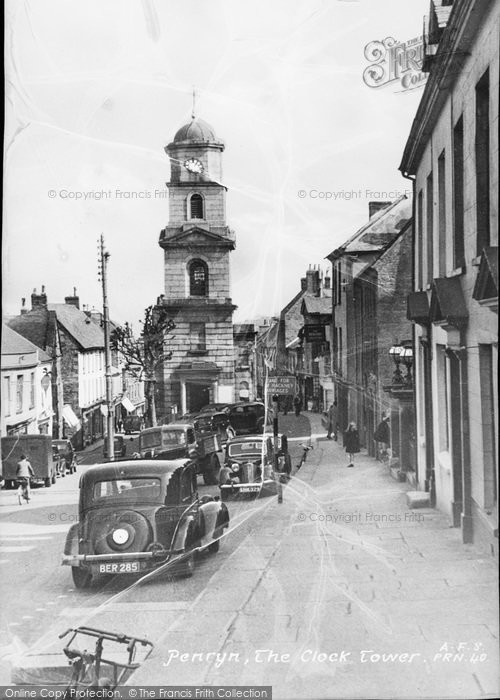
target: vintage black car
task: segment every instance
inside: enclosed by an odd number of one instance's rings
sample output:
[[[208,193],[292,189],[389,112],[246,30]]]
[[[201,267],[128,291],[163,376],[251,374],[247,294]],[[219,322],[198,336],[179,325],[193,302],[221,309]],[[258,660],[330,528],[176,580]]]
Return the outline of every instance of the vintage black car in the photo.
[[[221,450],[217,433],[209,432],[199,432],[192,421],[188,421],[158,426],[141,431],[139,438],[139,454],[144,459],[154,459],[169,460],[185,458],[191,459],[195,462],[198,473],[203,475],[205,484],[216,484],[220,464],[217,453]]]
[[[260,402],[243,402],[232,405],[228,412],[228,417],[231,425],[237,435],[263,433],[266,426],[272,426],[273,411],[269,408],[266,416],[266,409],[264,404]]]
[[[226,501],[235,496],[244,495],[256,496],[277,494],[278,482],[287,483],[291,472],[291,460],[288,450],[286,435],[278,438],[276,455],[277,469],[275,463],[274,439],[259,435],[241,436],[228,441],[225,447],[224,458],[224,464],[219,473],[219,484],[222,500]]]
[[[79,522],[72,525],[67,536],[62,563],[71,567],[76,588],[89,588],[93,577],[103,574],[141,574],[164,565],[174,575],[191,576],[194,570],[194,550],[206,549],[215,553],[219,548],[219,540],[229,523],[229,514],[225,505],[211,496],[198,497],[196,479],[196,467],[191,459],[171,460],[139,460],[97,465],[88,469],[80,479]]]

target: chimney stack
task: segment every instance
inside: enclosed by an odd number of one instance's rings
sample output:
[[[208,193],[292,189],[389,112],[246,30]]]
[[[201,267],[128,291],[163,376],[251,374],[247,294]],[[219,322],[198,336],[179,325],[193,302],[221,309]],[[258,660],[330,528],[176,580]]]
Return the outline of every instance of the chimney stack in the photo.
[[[66,296],[64,302],[65,300],[65,304],[74,306],[78,309],[80,309],[80,303],[79,298],[76,293],[76,287],[74,287],[73,290],[73,295],[71,296]]]
[[[40,294],[37,294],[36,287],[31,295],[31,304],[32,310],[39,308],[47,308],[47,296],[45,292],[45,286],[42,286]]]
[[[391,203],[390,201],[386,202],[378,201],[371,201],[367,204],[369,204],[369,216],[370,220],[376,213],[382,209],[383,209],[390,205]]]
[[[312,295],[319,296],[320,290],[320,279],[319,270],[315,270],[316,266],[312,269],[310,264],[309,268],[306,273],[306,278],[305,291]]]

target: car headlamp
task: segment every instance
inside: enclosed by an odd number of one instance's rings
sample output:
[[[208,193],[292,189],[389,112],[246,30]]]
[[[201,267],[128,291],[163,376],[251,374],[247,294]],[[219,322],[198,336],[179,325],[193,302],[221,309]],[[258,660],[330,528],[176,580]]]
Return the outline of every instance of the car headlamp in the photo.
[[[239,471],[240,467],[239,463],[232,463],[231,466],[231,470],[235,472]]]
[[[118,528],[112,532],[112,538],[116,545],[123,545],[127,542],[129,538],[129,534],[127,530],[123,528]]]

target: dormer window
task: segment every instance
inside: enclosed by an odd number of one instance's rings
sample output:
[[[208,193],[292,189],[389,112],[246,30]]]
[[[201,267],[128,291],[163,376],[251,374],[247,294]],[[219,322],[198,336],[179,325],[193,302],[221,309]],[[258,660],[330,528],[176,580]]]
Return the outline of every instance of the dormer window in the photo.
[[[197,193],[191,195],[189,204],[190,212],[190,219],[204,219],[203,204],[203,199],[201,195]]]
[[[189,280],[190,296],[208,296],[208,268],[205,262],[201,260],[193,260],[189,265],[188,272],[189,270]]]

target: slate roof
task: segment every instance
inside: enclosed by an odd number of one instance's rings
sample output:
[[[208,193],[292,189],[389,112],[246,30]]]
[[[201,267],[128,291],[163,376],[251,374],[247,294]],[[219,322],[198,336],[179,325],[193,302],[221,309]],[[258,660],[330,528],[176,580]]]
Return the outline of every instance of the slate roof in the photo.
[[[312,297],[306,296],[303,300],[302,313],[312,314],[316,314],[331,315],[332,311],[332,297]]]
[[[45,352],[30,341],[5,324],[2,324],[1,351],[2,356],[30,354],[35,354],[40,362],[50,362],[51,358]]]
[[[104,348],[104,331],[99,325],[91,320],[84,312],[69,304],[49,304],[48,307],[50,311],[55,311],[58,322],[83,350],[100,349]]]
[[[403,194],[389,206],[380,210],[363,226],[341,246],[326,257],[330,259],[336,259],[342,255],[349,254],[379,252],[390,245],[399,235],[412,216],[411,200]]]
[[[51,344],[49,338],[52,335],[50,325],[55,323],[54,315],[51,316],[46,308],[40,307],[18,316],[12,317],[7,320],[7,325],[39,348],[46,350]]]

